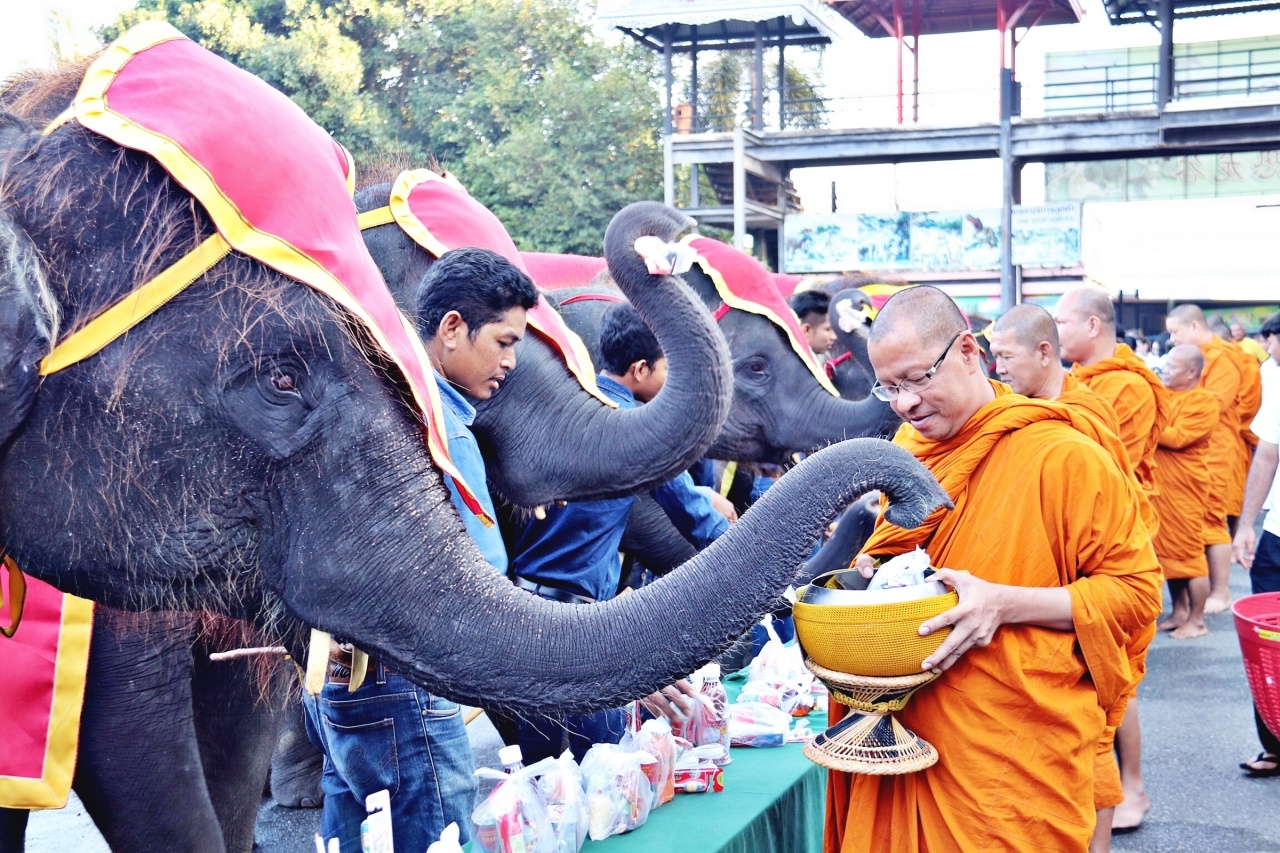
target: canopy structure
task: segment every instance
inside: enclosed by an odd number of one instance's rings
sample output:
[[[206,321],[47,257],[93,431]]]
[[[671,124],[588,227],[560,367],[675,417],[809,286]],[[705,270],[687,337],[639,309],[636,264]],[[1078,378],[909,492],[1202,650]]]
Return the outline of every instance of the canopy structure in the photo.
[[[1171,0],[1170,9],[1173,19],[1180,19],[1217,16],[1239,13],[1280,9],[1280,3],[1269,0]],[[1140,22],[1157,23],[1161,4],[1156,0],[1104,0],[1104,8],[1112,25]]]
[[[757,44],[757,24],[767,25],[767,38],[770,45],[784,44],[790,46],[821,45],[856,34],[848,22],[818,0],[657,0],[599,0],[596,18],[601,25],[617,28],[653,50],[665,50],[668,45],[673,52],[693,52],[699,50],[752,50]]]

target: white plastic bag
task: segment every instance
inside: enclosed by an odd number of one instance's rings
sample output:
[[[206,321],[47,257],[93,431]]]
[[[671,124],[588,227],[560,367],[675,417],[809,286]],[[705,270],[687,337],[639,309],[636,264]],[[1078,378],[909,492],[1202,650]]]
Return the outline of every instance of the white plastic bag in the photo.
[[[646,822],[654,799],[654,790],[643,765],[657,761],[650,754],[637,751],[627,751],[615,744],[596,744],[591,747],[583,761],[582,768],[589,812],[589,829],[592,840],[597,841],[635,829]]]
[[[871,580],[868,589],[873,590],[894,588],[918,585],[926,582],[925,572],[930,568],[930,559],[928,554],[918,546],[913,551],[893,557],[878,568]]]
[[[809,673],[803,662],[803,654],[798,644],[784,645],[780,640],[773,626],[772,614],[766,614],[761,623],[768,634],[768,639],[749,666],[748,675],[749,681],[771,681],[792,682],[806,677]]]
[[[538,786],[545,799],[549,817],[557,842],[556,853],[578,853],[587,837],[589,820],[589,811],[583,785],[583,775],[570,750],[566,750],[559,758],[540,761],[530,769],[540,771]]]
[[[485,853],[557,853],[557,843],[544,796],[534,780],[540,770],[535,766],[519,769],[510,774],[489,768],[480,768],[475,772],[476,777],[500,780],[498,784],[473,812],[474,840],[473,849]]]

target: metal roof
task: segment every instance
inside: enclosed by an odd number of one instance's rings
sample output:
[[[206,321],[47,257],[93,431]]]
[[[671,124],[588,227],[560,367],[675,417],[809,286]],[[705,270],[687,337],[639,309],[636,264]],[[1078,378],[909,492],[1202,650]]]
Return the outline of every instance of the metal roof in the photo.
[[[817,45],[857,36],[849,23],[820,0],[598,0],[596,18],[599,24],[617,28],[651,49],[662,50],[669,31],[673,51],[752,49],[755,43],[756,23],[764,23],[765,45],[776,46],[781,38],[787,46]]]
[[[1280,3],[1273,0],[1173,0],[1174,19],[1195,18],[1280,9]],[[1157,19],[1158,0],[1104,0],[1103,5],[1110,21],[1113,25],[1142,22],[1153,22]]]
[[[912,18],[919,6],[919,35],[925,35],[992,30],[997,30],[997,4],[1002,0],[900,0],[907,34],[912,34]],[[870,38],[893,37],[894,0],[827,0],[830,6]],[[1010,16],[1019,12],[1016,23],[1021,26],[1079,23],[1083,11],[1078,0],[1004,0],[1005,12]],[[1141,0],[1116,0],[1116,2],[1141,2]]]

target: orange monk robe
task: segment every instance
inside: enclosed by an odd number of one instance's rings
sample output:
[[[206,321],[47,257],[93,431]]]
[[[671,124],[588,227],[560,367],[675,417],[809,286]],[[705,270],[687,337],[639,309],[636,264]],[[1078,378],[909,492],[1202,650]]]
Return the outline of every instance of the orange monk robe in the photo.
[[[1098,744],[1095,759],[1094,800],[1095,808],[1099,811],[1119,805],[1125,799],[1114,747],[1116,725],[1108,723]],[[1119,419],[1110,403],[1071,373],[1066,373],[1062,391],[1056,399],[1059,403],[1083,409],[1102,423],[1116,436],[1120,435]],[[1132,636],[1130,662],[1135,674],[1144,675],[1146,652],[1154,633],[1154,628]],[[1159,529],[1159,522],[1146,490],[1139,489],[1141,516],[1145,525],[1152,534]],[[1117,464],[1131,471],[1127,448],[1121,445]],[[1123,720],[1123,711],[1132,695],[1127,693],[1113,717]]]
[[[1244,444],[1240,436],[1241,426],[1237,402],[1241,392],[1242,376],[1240,364],[1236,357],[1239,349],[1215,336],[1201,347],[1205,362],[1199,386],[1214,396],[1219,408],[1219,419],[1211,438],[1209,454],[1210,478],[1205,496],[1204,545],[1232,544],[1226,518],[1230,511],[1236,474]]]
[[[1197,387],[1189,390],[1169,393],[1170,421],[1162,433],[1157,451],[1156,479],[1159,493],[1152,499],[1161,521],[1154,545],[1165,579],[1183,579],[1207,576],[1208,566],[1204,548],[1202,522],[1210,472],[1209,460],[1211,439],[1219,418],[1217,401],[1209,392]]]
[[[1154,471],[1156,446],[1160,434],[1168,420],[1165,400],[1167,392],[1160,380],[1127,345],[1117,344],[1113,356],[1089,366],[1074,364],[1070,373],[1110,403],[1117,417],[1120,428],[1119,436],[1126,448],[1134,475],[1149,497],[1155,489]]]
[[[1105,426],[1116,436],[1120,435],[1119,419],[1114,409],[1108,401],[1090,388],[1070,372],[1064,375],[1063,389],[1056,400],[1066,405],[1082,408]]]
[[[1093,785],[1097,744],[1119,701],[1136,682],[1130,646],[1134,637],[1149,632],[1161,606],[1159,569],[1138,509],[1138,487],[1114,458],[1125,453],[1118,439],[1088,415],[1055,402],[1026,399],[993,382],[999,397],[979,410],[954,438],[934,443],[905,424],[894,438],[932,471],[955,502],[955,511],[935,513],[921,530],[906,531],[880,520],[864,552],[879,556],[902,553],[922,543],[936,565],[966,570],[990,582],[1036,587],[1065,586],[1070,591],[1075,631],[1055,631],[1027,625],[1003,625],[988,647],[971,649],[948,672],[916,693],[897,718],[937,748],[940,762],[920,773],[883,777],[830,773],[825,850],[852,853],[966,853],[970,851],[1085,851],[1096,819]],[[843,707],[832,702],[832,718],[842,716]]]
[[[1259,365],[1249,353],[1237,348],[1241,357],[1237,359],[1241,367],[1241,387],[1236,403],[1240,419],[1240,436],[1243,442],[1242,452],[1233,479],[1231,496],[1228,505],[1228,515],[1238,516],[1242,508],[1244,491],[1249,467],[1252,461],[1253,451],[1257,444],[1257,437],[1249,427],[1260,408],[1262,392],[1261,374]]]

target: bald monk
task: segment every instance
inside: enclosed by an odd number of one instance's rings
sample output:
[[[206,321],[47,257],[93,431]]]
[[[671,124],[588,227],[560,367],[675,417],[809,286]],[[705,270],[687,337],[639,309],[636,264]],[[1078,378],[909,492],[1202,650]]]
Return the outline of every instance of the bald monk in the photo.
[[[1056,326],[1050,313],[1038,305],[1025,303],[1016,306],[996,320],[991,335],[991,354],[995,357],[997,372],[1015,393],[1038,399],[1057,400],[1065,404],[1081,407],[1119,436],[1120,429],[1116,413],[1106,400],[1064,369],[1059,356],[1059,341]]]
[[[1055,306],[1054,317],[1060,339],[1060,356],[1072,363],[1072,374],[1110,402],[1122,429],[1119,434],[1138,482],[1149,500],[1155,494],[1155,454],[1159,438],[1167,422],[1167,393],[1156,374],[1126,345],[1116,342],[1115,313],[1108,294],[1095,287],[1084,287],[1066,292]],[[1119,794],[1111,787],[1099,792],[1099,810],[1112,806],[1112,829],[1121,833],[1138,828],[1150,806],[1141,769],[1141,734],[1136,695],[1123,701],[1124,710],[1122,726],[1116,734],[1121,786]],[[1149,524],[1153,538],[1158,532],[1158,520]],[[1110,849],[1100,838],[1096,850]]]
[[[1197,638],[1209,633],[1204,618],[1204,605],[1209,593],[1208,567],[1202,536],[1206,482],[1210,482],[1210,444],[1218,419],[1218,404],[1213,395],[1199,386],[1204,364],[1203,354],[1198,347],[1184,344],[1171,349],[1162,372],[1162,378],[1169,391],[1170,418],[1158,445],[1156,475],[1158,490],[1153,500],[1162,523],[1153,543],[1173,601],[1173,613],[1157,627],[1177,639]]]
[[[1093,784],[1096,745],[1117,702],[1135,683],[1126,647],[1128,637],[1153,622],[1160,607],[1158,566],[1137,507],[1137,487],[1114,459],[1125,454],[1116,437],[1088,414],[1050,401],[1029,400],[984,377],[977,343],[951,299],[933,287],[903,290],[888,301],[872,327],[868,348],[877,383],[876,394],[907,421],[895,438],[935,474],[956,503],[956,510],[936,514],[918,531],[906,531],[880,520],[857,563],[868,574],[872,559],[926,547],[943,581],[959,591],[960,605],[921,626],[922,635],[953,625],[952,632],[923,666],[944,674],[917,692],[898,718],[939,750],[938,764],[913,774],[883,777],[831,773],[825,850],[855,852],[1086,850],[1095,820]],[[832,702],[832,719],[842,716],[842,706]]]
[[[1230,604],[1229,582],[1232,538],[1227,519],[1233,509],[1238,469],[1247,453],[1247,445],[1241,435],[1241,409],[1239,402],[1244,392],[1244,369],[1237,355],[1239,350],[1210,331],[1206,318],[1198,306],[1188,304],[1175,307],[1166,317],[1166,327],[1174,345],[1188,344],[1199,347],[1206,360],[1199,385],[1217,398],[1220,418],[1210,444],[1210,479],[1205,497],[1204,539],[1206,547],[1211,588],[1205,608],[1206,613],[1223,612]]]

